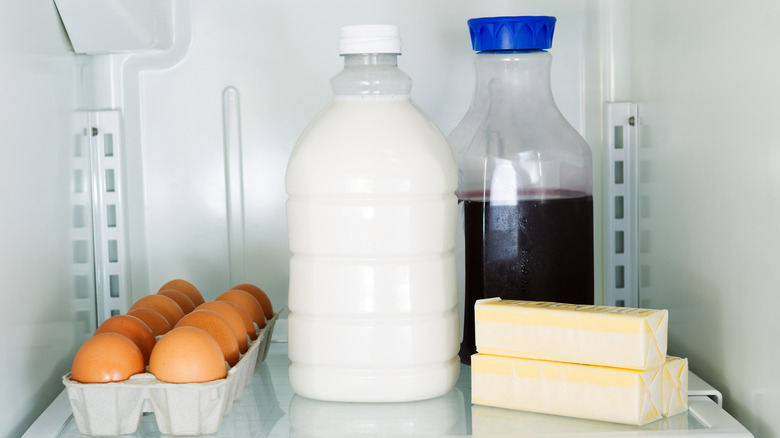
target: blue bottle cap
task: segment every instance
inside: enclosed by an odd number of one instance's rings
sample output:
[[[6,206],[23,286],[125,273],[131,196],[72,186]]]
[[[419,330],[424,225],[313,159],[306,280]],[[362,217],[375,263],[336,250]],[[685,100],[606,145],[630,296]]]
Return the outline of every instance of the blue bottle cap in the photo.
[[[478,51],[487,51],[547,49],[551,48],[556,18],[549,16],[505,16],[503,17],[494,17],[476,18],[468,20],[473,50]]]

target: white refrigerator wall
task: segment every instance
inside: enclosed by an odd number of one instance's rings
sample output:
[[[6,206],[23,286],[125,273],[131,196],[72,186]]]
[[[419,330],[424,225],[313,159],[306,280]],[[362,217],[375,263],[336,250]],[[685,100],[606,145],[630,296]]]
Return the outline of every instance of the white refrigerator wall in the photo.
[[[625,74],[615,85],[613,99],[639,102],[642,168],[646,170],[639,187],[650,195],[641,220],[646,233],[640,240],[640,299],[643,306],[670,308],[670,348],[673,353],[689,356],[692,370],[724,393],[724,407],[757,437],[780,436],[780,381],[776,378],[780,353],[780,326],[777,311],[780,306],[780,86],[780,27],[780,3],[773,0],[754,0],[738,2],[696,0],[619,2],[625,9],[624,52],[614,61]]]
[[[70,367],[70,361],[87,333],[94,328],[94,295],[89,284],[91,272],[88,238],[91,234],[89,223],[74,218],[74,205],[82,205],[88,188],[85,174],[75,175],[74,168],[81,166],[71,125],[76,104],[77,64],[53,4],[47,1],[11,2],[0,2],[0,187],[0,337],[0,436],[18,436],[62,389],[61,377]]]
[[[596,175],[597,237],[601,229],[602,103],[606,101],[639,102],[645,193],[649,193],[649,214],[642,215],[641,304],[671,309],[671,352],[690,357],[692,369],[726,394],[726,408],[758,436],[780,435],[780,394],[772,366],[780,359],[777,324],[772,315],[780,300],[775,292],[780,262],[780,172],[778,63],[771,57],[780,37],[772,25],[780,16],[773,0],[740,2],[738,11],[724,2],[644,0],[468,1],[357,0],[261,2],[254,0],[156,2],[158,10],[168,8],[173,32],[151,51],[86,56],[73,54],[52,0],[29,0],[25,2],[0,2],[0,133],[5,141],[0,150],[3,200],[0,293],[2,355],[0,371],[11,379],[2,379],[0,429],[16,437],[62,389],[60,377],[68,371],[74,352],[96,324],[94,278],[84,274],[92,262],[88,164],[84,159],[83,111],[120,110],[122,118],[122,195],[124,199],[130,300],[152,292],[170,278],[192,280],[209,300],[241,280],[263,286],[278,307],[286,306],[288,257],[284,208],[284,175],[287,158],[298,135],[330,98],[329,79],[342,67],[337,52],[338,27],[349,23],[399,23],[405,48],[398,64],[414,79],[413,98],[447,134],[466,111],[474,84],[466,18],[493,15],[547,14],[559,17],[553,47],[553,92],[561,111],[592,145]],[[240,191],[226,182],[241,180]]]
[[[204,1],[172,2],[172,15],[176,31],[172,49],[159,53],[132,55],[107,62],[118,83],[124,84],[121,90],[97,89],[97,101],[116,102],[125,110],[127,148],[130,243],[135,298],[156,289],[170,278],[181,277],[194,282],[209,300],[238,282],[248,281],[263,287],[280,307],[286,303],[288,259],[284,204],[284,179],[286,160],[299,134],[331,98],[329,80],[343,67],[337,51],[338,32],[341,25],[360,23],[398,23],[401,27],[405,50],[398,63],[414,79],[413,97],[447,134],[465,113],[472,93],[471,49],[465,20],[471,16],[509,13],[519,9],[518,2],[505,1],[479,5],[464,1],[313,2],[305,1],[265,2],[238,0],[226,4]],[[585,58],[586,1],[528,2],[521,9],[530,14],[555,13],[562,23],[556,33],[557,58],[554,79],[559,104],[574,126],[590,135],[591,141],[599,143],[600,127],[598,118],[589,121],[583,114],[599,110],[598,96],[587,103],[582,89],[588,74],[598,76],[598,64]],[[236,206],[241,196],[226,189],[226,180],[243,175],[243,229]],[[226,166],[225,155],[237,155],[237,137],[226,126],[240,126],[240,148],[244,166]]]

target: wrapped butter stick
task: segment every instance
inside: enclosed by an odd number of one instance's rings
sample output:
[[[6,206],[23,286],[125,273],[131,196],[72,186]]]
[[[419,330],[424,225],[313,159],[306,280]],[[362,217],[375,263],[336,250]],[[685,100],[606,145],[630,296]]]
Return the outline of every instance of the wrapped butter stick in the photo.
[[[487,354],[645,370],[658,367],[664,363],[667,347],[668,310],[658,310],[527,301],[506,300],[491,298],[477,301],[475,308],[475,331],[477,352]]]
[[[619,423],[641,426],[662,418],[663,382],[661,366],[648,370],[634,370],[509,357],[475,354],[471,359],[472,400],[474,404]]]
[[[662,414],[665,416],[673,416],[688,410],[688,363],[687,359],[672,356],[668,356],[663,366],[663,399]]]

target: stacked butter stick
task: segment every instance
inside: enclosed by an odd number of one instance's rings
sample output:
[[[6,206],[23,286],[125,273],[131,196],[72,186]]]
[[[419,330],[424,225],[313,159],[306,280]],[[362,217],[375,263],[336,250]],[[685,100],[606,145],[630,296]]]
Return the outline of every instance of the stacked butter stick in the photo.
[[[475,307],[475,333],[478,353],[471,358],[472,400],[474,404],[636,425],[643,425],[687,410],[688,360],[667,355],[668,311],[659,310],[493,299],[478,300]]]

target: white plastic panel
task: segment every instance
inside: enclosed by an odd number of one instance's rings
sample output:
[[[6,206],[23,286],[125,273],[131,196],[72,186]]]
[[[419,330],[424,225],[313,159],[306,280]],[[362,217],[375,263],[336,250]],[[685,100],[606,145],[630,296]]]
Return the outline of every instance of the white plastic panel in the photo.
[[[621,61],[631,73],[631,80],[615,90],[615,99],[640,103],[640,162],[648,182],[644,186],[646,214],[640,218],[642,250],[640,254],[640,305],[670,309],[670,353],[689,357],[690,369],[724,392],[723,406],[758,437],[780,436],[780,381],[777,377],[780,348],[777,310],[780,306],[780,134],[780,57],[776,56],[780,32],[780,8],[775,0],[751,0],[738,3],[700,0],[651,0],[626,2],[630,48]]]
[[[72,114],[76,105],[74,97],[77,93],[77,64],[61,26],[53,2],[52,1],[0,2],[0,181],[0,347],[0,408],[0,436],[19,436],[60,391],[61,377],[69,368],[75,350],[94,328],[94,297],[90,298],[93,288],[89,281],[89,240],[91,223],[88,210],[77,211],[79,205],[87,207],[82,193],[74,189],[87,190],[89,177],[83,161],[74,155],[78,142],[74,134]],[[74,257],[75,241],[82,241],[86,252],[79,250],[79,263]],[[87,274],[86,281],[76,279]]]
[[[172,30],[169,11],[169,0],[54,0],[74,50],[78,53],[94,54],[147,49],[156,49],[169,46],[172,38]]]

